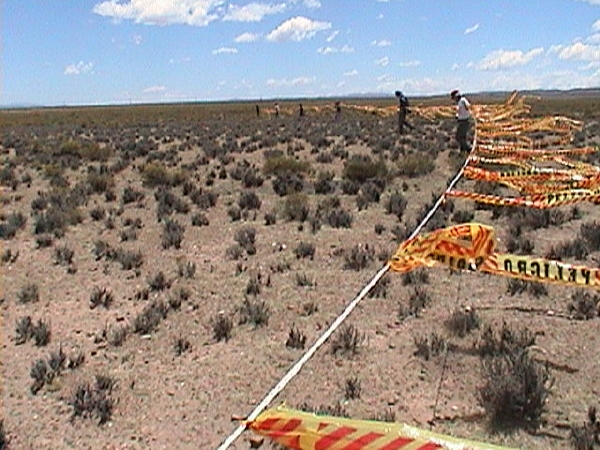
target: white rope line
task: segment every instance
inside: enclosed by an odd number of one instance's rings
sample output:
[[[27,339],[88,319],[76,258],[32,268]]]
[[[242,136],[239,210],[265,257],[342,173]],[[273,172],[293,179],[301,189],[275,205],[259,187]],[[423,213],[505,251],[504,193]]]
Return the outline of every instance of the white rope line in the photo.
[[[319,338],[289,370],[247,417],[246,421],[254,421],[258,416],[273,400],[299,372],[303,366],[326,341],[341,324],[350,314],[358,304],[389,269],[389,264],[387,264],[379,270],[370,281],[346,307],[343,311],[329,327]],[[417,226],[408,239],[411,239],[416,236],[431,218],[443,202],[448,192],[454,187],[461,177],[470,159],[470,155],[468,155],[463,164],[444,192]],[[227,450],[246,428],[244,424],[240,424],[225,440],[216,450]],[[472,148],[475,149],[476,139],[476,133]]]

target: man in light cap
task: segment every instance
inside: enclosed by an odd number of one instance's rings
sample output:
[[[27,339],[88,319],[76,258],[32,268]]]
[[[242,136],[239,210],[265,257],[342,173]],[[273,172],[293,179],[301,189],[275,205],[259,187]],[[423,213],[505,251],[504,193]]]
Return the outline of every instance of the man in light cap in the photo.
[[[459,144],[460,150],[462,152],[471,152],[471,146],[467,139],[471,124],[471,118],[470,103],[465,97],[461,95],[459,91],[455,89],[450,94],[451,98],[457,103],[457,111],[456,116],[457,122],[456,139]]]

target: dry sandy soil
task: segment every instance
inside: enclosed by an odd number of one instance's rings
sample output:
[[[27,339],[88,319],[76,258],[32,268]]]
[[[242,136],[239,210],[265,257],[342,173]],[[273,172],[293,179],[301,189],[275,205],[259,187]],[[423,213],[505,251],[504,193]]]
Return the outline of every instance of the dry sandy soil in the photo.
[[[394,118],[347,111],[337,123],[328,111],[317,111],[306,104],[307,116],[299,119],[290,103],[290,115],[254,117],[254,105],[243,105],[233,114],[227,105],[199,105],[183,118],[124,120],[95,121],[70,111],[0,112],[3,165],[2,221],[21,211],[27,223],[2,241],[2,335],[1,339],[3,444],[12,449],[214,449],[237,427],[231,415],[247,415],[304,352],[285,345],[293,327],[306,337],[306,348],[312,344],[385,262],[398,245],[397,226],[411,232],[424,207],[443,190],[457,168],[452,120],[429,121],[412,117],[417,129],[402,137],[396,135]],[[570,426],[583,424],[588,407],[598,403],[600,364],[599,317],[577,321],[569,311],[576,288],[548,285],[546,295],[508,294],[506,278],[432,268],[423,287],[432,300],[415,315],[403,316],[415,287],[398,274],[387,273],[382,291],[365,298],[345,322],[364,336],[355,354],[334,353],[327,341],[273,403],[298,408],[337,410],[353,418],[386,418],[439,432],[518,448],[568,449]],[[487,324],[497,329],[504,322],[517,331],[526,328],[535,334],[535,360],[547,364],[553,381],[539,426],[497,430],[490,426],[489,416],[479,402],[479,389],[485,382],[477,345]],[[337,197],[352,219],[351,228],[336,228],[325,222],[314,233],[310,223],[285,218],[285,197],[273,192],[274,175],[263,175],[266,156],[274,150],[311,165],[303,180],[312,215],[325,198]],[[35,200],[54,189],[58,170],[66,182],[60,195],[90,182],[89,167],[99,169],[108,166],[114,199],[100,188],[76,207],[82,221],[66,227],[63,237],[36,232]],[[356,196],[342,193],[347,158],[358,154],[382,156],[391,175],[378,201],[359,210]],[[522,231],[534,244],[533,255],[544,256],[552,246],[577,238],[581,225],[600,219],[597,206],[582,203],[579,218],[571,219],[572,207],[560,208],[566,218],[561,224]],[[189,212],[171,212],[157,220],[157,187],[143,183],[148,160],[160,161],[170,174],[186,166],[189,186],[177,183],[168,189],[189,206]],[[454,211],[472,211],[475,221],[495,226],[502,246],[515,233],[508,215],[493,219],[492,212],[463,200],[454,202]],[[454,335],[443,325],[451,315],[468,305],[476,311],[482,325],[462,338]],[[26,317],[49,324],[51,335],[47,345],[37,345],[34,336],[20,344],[18,324]],[[123,270],[118,261],[98,252],[99,240],[111,248],[141,252],[144,263],[137,269]],[[53,377],[48,375],[34,395],[32,369],[37,360],[47,361],[61,350],[67,356]],[[427,358],[416,355],[415,339],[434,333],[446,338],[448,350]],[[400,174],[407,154],[423,155],[436,165],[431,173],[416,178]],[[136,319],[154,300],[167,305],[154,330],[136,332]],[[76,416],[77,390],[100,403],[101,395],[113,404],[103,424],[96,408]],[[78,144],[96,142],[112,151],[104,162],[64,149],[68,139]],[[250,226],[256,231],[255,251],[233,260],[236,231]],[[162,246],[161,237],[167,216],[185,226],[180,248]],[[268,307],[268,323],[257,326],[241,322],[245,297],[249,304]],[[245,160],[264,180],[261,186],[248,188],[230,175]],[[239,221],[230,217],[243,192],[256,192],[261,208],[247,211]],[[396,189],[409,201],[401,220],[386,211],[386,202]],[[192,187],[218,195],[215,206],[197,205],[183,191]],[[314,182],[323,170],[334,173],[332,194],[314,194]],[[597,117],[588,117],[579,144],[596,144],[599,137]],[[345,268],[353,247],[370,256],[362,271]],[[216,340],[214,323],[220,317],[233,323],[230,340]],[[94,287],[112,292],[112,304],[90,307]],[[314,257],[298,258],[295,252],[300,242],[314,245]],[[142,199],[126,204],[122,198],[126,188],[145,194]],[[360,382],[359,398],[347,398],[347,383]],[[97,375],[113,380],[112,388],[97,389]],[[202,212],[209,225],[193,226],[191,217]],[[37,285],[39,298],[28,301],[26,286]],[[61,252],[73,251],[72,263],[58,264]],[[249,449],[247,431],[232,448]],[[124,143],[152,142],[146,153]],[[596,251],[578,262],[597,267]],[[178,269],[187,262],[196,272],[189,278]],[[450,212],[435,223],[454,224]],[[274,212],[277,222],[266,225],[265,214]],[[71,156],[80,163],[60,170]],[[461,189],[474,189],[474,182],[460,181]],[[166,286],[160,286],[160,271],[166,277]]]

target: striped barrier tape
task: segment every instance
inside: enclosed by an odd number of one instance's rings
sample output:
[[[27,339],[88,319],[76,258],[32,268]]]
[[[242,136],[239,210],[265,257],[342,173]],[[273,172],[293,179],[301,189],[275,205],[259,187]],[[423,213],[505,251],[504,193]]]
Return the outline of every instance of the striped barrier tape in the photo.
[[[255,419],[246,422],[246,426],[256,433],[269,438],[279,444],[294,450],[434,450],[438,449],[457,450],[511,450],[506,447],[466,440],[424,430],[404,424],[351,419],[320,415],[294,410],[281,406],[266,410]]]
[[[433,237],[431,246],[415,255],[406,254],[406,248],[401,245],[396,253],[389,259],[390,270],[401,273],[413,270],[422,265],[429,266],[444,265],[455,270],[467,270],[478,271],[520,279],[581,287],[589,287],[600,288],[600,269],[534,257],[496,253],[495,233],[492,227],[474,223],[453,226],[431,232],[428,236]]]
[[[498,206],[524,206],[539,209],[547,209],[586,201],[596,203],[600,203],[600,189],[573,189],[573,190],[539,194],[517,197],[506,197],[455,190],[452,190],[447,193],[447,197],[452,197],[469,199],[480,203]]]

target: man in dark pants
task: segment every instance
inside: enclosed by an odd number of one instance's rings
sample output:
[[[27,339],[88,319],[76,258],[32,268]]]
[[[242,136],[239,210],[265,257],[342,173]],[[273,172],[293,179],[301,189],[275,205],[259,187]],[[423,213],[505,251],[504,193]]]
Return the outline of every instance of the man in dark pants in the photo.
[[[457,122],[456,139],[459,144],[460,150],[462,152],[471,152],[471,146],[468,141],[468,134],[470,130],[472,117],[470,109],[470,104],[466,97],[462,96],[458,90],[454,90],[450,93],[451,99],[456,102],[457,108],[456,116]]]
[[[398,105],[398,117],[399,133],[402,134],[404,133],[404,126],[406,126],[413,131],[414,127],[406,121],[406,115],[410,112],[409,107],[409,102],[407,97],[400,91],[396,91],[395,95],[398,99],[399,104]]]

